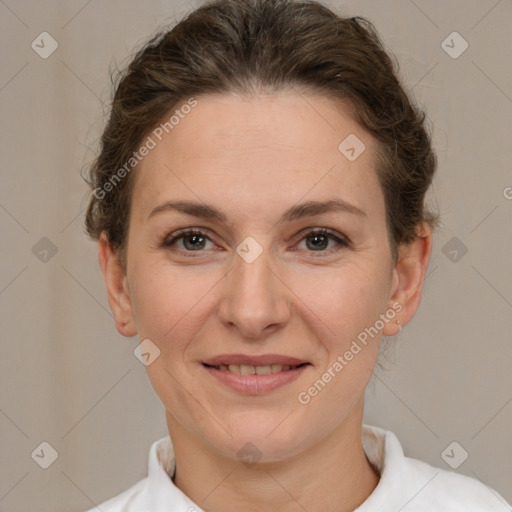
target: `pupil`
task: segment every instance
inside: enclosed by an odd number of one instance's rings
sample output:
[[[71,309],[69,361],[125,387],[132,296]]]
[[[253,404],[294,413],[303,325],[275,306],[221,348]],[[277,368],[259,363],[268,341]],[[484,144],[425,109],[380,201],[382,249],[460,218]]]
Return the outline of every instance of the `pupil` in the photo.
[[[315,245],[314,243],[313,247],[317,249],[319,248],[323,248],[325,249],[328,243],[327,237],[323,235],[313,235],[311,238],[311,240],[315,240],[322,239],[323,243],[319,244],[321,245]]]
[[[203,240],[203,246],[204,244],[204,239],[202,236],[198,235],[188,235],[188,236],[184,238],[186,248],[190,248],[193,250],[197,250],[198,248],[202,248],[202,245],[198,244],[197,245],[193,243],[188,247],[187,246],[187,241],[192,240],[193,240],[197,242],[199,240]]]

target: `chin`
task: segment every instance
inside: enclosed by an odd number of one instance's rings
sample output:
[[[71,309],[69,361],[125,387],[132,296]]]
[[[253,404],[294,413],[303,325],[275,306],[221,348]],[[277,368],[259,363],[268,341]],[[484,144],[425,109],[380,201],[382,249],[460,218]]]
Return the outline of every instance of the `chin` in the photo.
[[[294,421],[286,421],[286,414],[281,413],[267,414],[255,411],[251,413],[244,413],[244,418],[232,418],[227,429],[232,437],[228,436],[224,430],[210,441],[223,456],[243,460],[245,456],[261,462],[277,462],[290,457],[305,449],[308,437],[305,428]]]

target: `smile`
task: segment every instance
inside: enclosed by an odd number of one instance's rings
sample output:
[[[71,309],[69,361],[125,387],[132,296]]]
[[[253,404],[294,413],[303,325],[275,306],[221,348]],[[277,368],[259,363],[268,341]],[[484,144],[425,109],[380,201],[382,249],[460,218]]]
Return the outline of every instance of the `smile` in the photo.
[[[272,374],[279,373],[283,371],[289,371],[309,363],[304,363],[301,365],[292,366],[288,365],[281,365],[277,364],[261,366],[243,365],[236,365],[232,364],[228,365],[224,365],[212,366],[214,368],[221,371],[228,371],[235,374],[248,375],[267,375]]]
[[[228,364],[211,365],[203,363],[202,365],[211,376],[224,387],[226,387],[239,393],[255,395],[267,394],[295,381],[307,368],[313,366],[309,363],[304,363],[297,365],[284,365],[280,364],[264,365]]]

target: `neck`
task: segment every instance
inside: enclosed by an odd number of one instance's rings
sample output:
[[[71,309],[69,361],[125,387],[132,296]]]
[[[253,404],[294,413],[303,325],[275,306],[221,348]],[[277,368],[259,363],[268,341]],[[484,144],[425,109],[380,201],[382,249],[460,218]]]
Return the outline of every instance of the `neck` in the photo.
[[[274,511],[293,512],[300,510],[321,510],[325,512],[350,512],[357,508],[374,491],[380,477],[371,466],[363,450],[361,437],[362,421],[362,402],[360,410],[346,421],[339,429],[294,457],[276,462],[258,463],[250,467],[240,461],[228,458],[213,451],[193,434],[185,430],[167,413],[169,430],[175,451],[176,461],[175,485],[200,506],[209,512],[229,512],[242,509],[248,512]]]

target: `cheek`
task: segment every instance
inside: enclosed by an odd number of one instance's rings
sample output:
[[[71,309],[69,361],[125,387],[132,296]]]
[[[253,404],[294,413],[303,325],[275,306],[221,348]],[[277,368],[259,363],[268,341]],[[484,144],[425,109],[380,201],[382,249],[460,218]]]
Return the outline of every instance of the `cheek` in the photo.
[[[367,261],[366,264],[349,264],[325,275],[303,276],[301,280],[302,291],[309,300],[304,300],[305,306],[300,314],[306,319],[306,310],[311,323],[310,328],[315,334],[321,345],[324,356],[318,360],[319,365],[307,388],[303,389],[302,399],[310,401],[308,411],[316,410],[325,420],[324,428],[329,429],[343,418],[361,397],[373,372],[378,357],[381,334],[378,321],[386,306],[387,279],[381,267]]]
[[[210,295],[214,293],[215,285],[223,275],[211,270],[202,272],[193,266],[187,267],[174,267],[165,262],[151,265],[143,263],[134,266],[134,273],[137,277],[135,292],[131,298],[133,313],[140,337],[150,339],[162,349],[180,350],[182,344],[185,344],[188,337],[193,336],[194,325],[204,316]]]
[[[150,339],[160,350],[159,356],[145,368],[150,381],[156,393],[169,411],[180,411],[185,415],[197,415],[190,393],[194,396],[199,396],[193,382],[187,381],[186,390],[183,384],[184,379],[186,351],[190,341],[194,337],[196,328],[204,321],[205,309],[208,302],[208,293],[218,279],[207,275],[198,275],[197,270],[173,267],[166,263],[148,264],[141,258],[141,262],[133,268],[137,281],[134,288],[135,292],[131,298],[134,316],[140,339]]]
[[[310,328],[320,342],[323,355],[318,361],[319,365],[315,377],[322,380],[330,390],[316,403],[319,408],[333,403],[349,405],[360,396],[366,386],[375,366],[378,357],[382,326],[377,323],[386,306],[387,282],[384,273],[376,266],[368,264],[349,264],[324,276],[306,276],[302,278],[302,289],[306,292],[309,299],[303,313],[304,318],[306,309],[311,311],[308,316],[311,320]],[[315,317],[321,318],[321,322],[316,321]]]
[[[317,272],[313,274],[303,273],[296,283],[294,288],[305,303],[322,321],[322,330],[331,335],[327,338],[334,338],[331,344],[343,346],[365,328],[373,325],[383,311],[385,305],[388,283],[381,268],[368,262],[362,262],[356,263],[352,262],[329,271]]]

